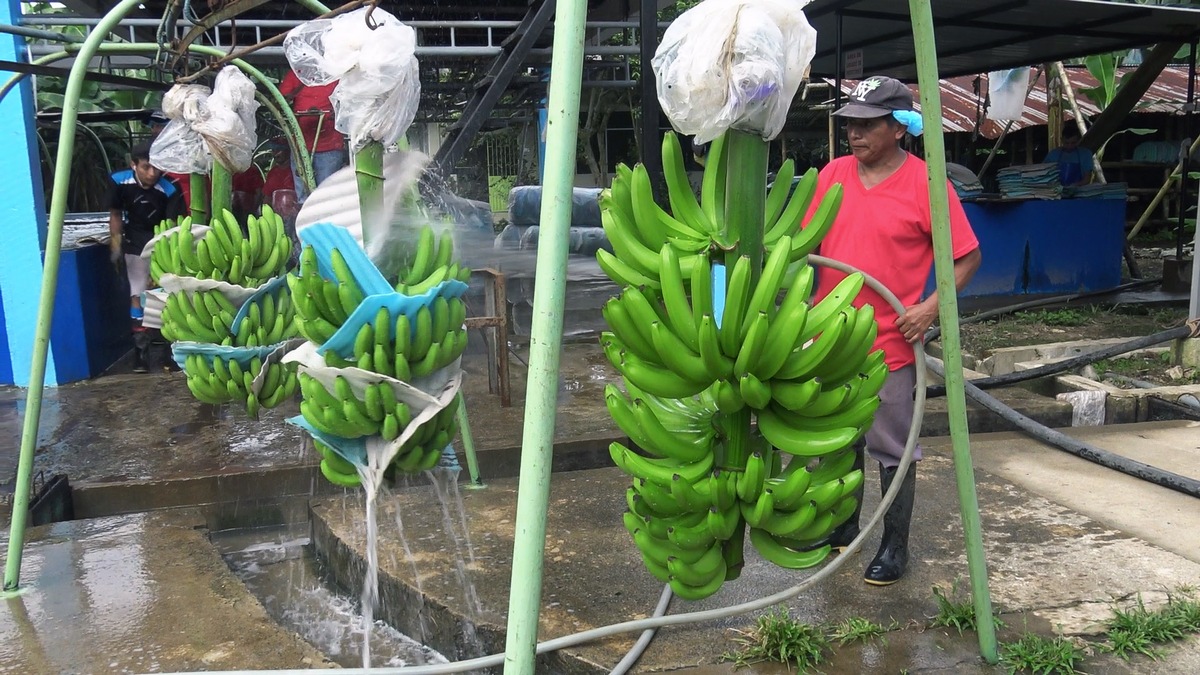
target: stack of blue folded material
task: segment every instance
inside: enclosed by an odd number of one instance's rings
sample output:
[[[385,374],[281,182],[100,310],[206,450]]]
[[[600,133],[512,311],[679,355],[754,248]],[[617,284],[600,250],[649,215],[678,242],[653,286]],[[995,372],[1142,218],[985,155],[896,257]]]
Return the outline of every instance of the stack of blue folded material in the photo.
[[[1100,199],[1127,200],[1128,188],[1127,183],[1119,182],[1117,183],[1093,183],[1089,185],[1066,187],[1063,192],[1063,198],[1088,199]]]
[[[1008,167],[998,171],[997,179],[1000,192],[1003,197],[1008,198],[1056,199],[1061,199],[1063,189],[1060,181],[1057,163],[1033,164],[1032,165]]]

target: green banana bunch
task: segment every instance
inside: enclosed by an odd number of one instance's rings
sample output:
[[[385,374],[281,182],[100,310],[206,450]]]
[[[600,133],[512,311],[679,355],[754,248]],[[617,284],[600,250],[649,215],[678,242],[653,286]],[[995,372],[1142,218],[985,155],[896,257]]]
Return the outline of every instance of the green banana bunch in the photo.
[[[220,291],[212,290],[172,293],[167,296],[167,300],[161,312],[163,337],[172,342],[202,342],[232,346],[231,326],[238,310]]]
[[[156,285],[164,274],[170,274],[181,275],[180,267],[181,261],[174,250],[176,240],[174,236],[168,236],[158,240],[152,250],[149,263],[151,278]],[[190,216],[186,216],[177,223],[174,219],[163,220],[155,228],[154,235],[157,237],[178,226],[190,230],[191,224]]]
[[[457,396],[450,404],[421,425],[400,448],[391,463],[391,470],[407,473],[415,473],[433,468],[441,458],[445,448],[459,431],[457,416],[459,401]],[[365,405],[376,412],[383,410],[381,436],[386,441],[394,440],[412,421],[411,411],[405,403],[396,401],[391,386],[384,383],[368,385],[365,391]],[[337,485],[351,487],[359,485],[360,479],[355,466],[319,440],[314,439],[314,447],[321,456],[321,470],[326,479]],[[303,413],[312,425],[323,433],[341,436],[328,430],[330,425],[355,424],[341,418],[332,422],[327,418],[335,414],[324,411],[315,413],[310,406],[309,411]],[[304,374],[306,388],[323,387],[319,382]],[[315,423],[310,414],[321,415]]]
[[[412,420],[407,404],[396,400],[394,391],[389,384],[377,383],[366,386],[362,400],[355,395],[348,380],[340,375],[335,378],[334,391],[330,391],[320,381],[301,371],[298,382],[303,396],[300,406],[301,415],[318,431],[334,436],[350,439],[368,436],[380,435],[386,420],[390,426],[399,425],[400,429]]]
[[[679,139],[668,132],[661,146],[670,213],[655,203],[646,167],[619,165],[612,185],[600,195],[601,220],[614,252],[597,252],[599,267],[624,289],[601,310],[609,328],[599,339],[607,359],[622,376],[627,395],[614,386],[606,387],[605,401],[611,417],[643,455],[618,442],[609,447],[614,463],[633,478],[624,521],[650,572],[688,600],[706,597],[740,573],[747,526],[751,542],[765,558],[785,567],[800,568],[819,564],[830,552],[818,542],[856,510],[855,492],[863,480],[848,449],[870,427],[888,371],[881,352],[871,352],[877,332],[873,309],[852,306],[865,280],[860,274],[849,275],[818,303],[810,304],[815,272],[802,260],[816,248],[834,222],[842,197],[841,185],[832,186],[813,209],[817,172],[809,171],[794,185],[795,163],[785,162],[765,197],[763,267],[756,276],[749,254],[738,258],[727,268],[723,309],[719,321],[714,307],[711,257],[734,249],[725,220],[725,202],[739,197],[727,193],[729,161],[722,136],[711,144],[698,199],[686,173]]]
[[[440,238],[435,234],[432,227],[427,225],[419,232],[417,244],[403,269],[395,286],[396,291],[411,296],[421,295],[443,282],[448,280],[469,281],[471,270],[453,260],[453,234],[450,228],[443,229]]]
[[[735,478],[732,473],[713,468],[712,453],[707,453],[705,459],[689,464],[673,459],[656,460],[640,457],[618,442],[610,445],[610,453],[621,468],[634,477],[633,486],[627,492],[628,511],[624,514],[624,523],[634,540],[649,571],[662,582],[669,583],[675,593],[686,599],[697,600],[712,594],[727,580],[736,577],[741,567],[741,523],[736,498]]]
[[[456,396],[447,407],[441,410],[419,427],[413,435],[405,443],[392,461],[391,466],[397,471],[405,473],[415,473],[431,469],[439,462],[445,448],[459,432],[459,424],[456,415],[460,401]]]
[[[342,253],[335,248],[332,252],[330,262],[335,278],[331,280],[325,278],[319,273],[317,255],[312,246],[306,246],[302,249],[298,272],[286,276],[295,310],[295,318],[298,330],[306,339],[319,345],[327,341],[362,302],[364,296],[360,287],[353,277]]]
[[[285,233],[282,219],[265,206],[263,218],[249,217],[246,235],[233,214],[227,210],[213,218],[210,229],[200,238],[193,236],[191,218],[185,218],[175,232],[159,240],[152,251],[150,264],[152,277],[157,280],[165,273],[202,279],[218,280],[245,287],[256,287],[268,280],[284,273],[293,245]]]
[[[323,476],[332,483],[344,487],[356,487],[362,484],[355,465],[343,458],[327,445],[314,438],[313,443],[315,448],[322,458],[319,467]]]
[[[187,386],[196,398],[204,403],[219,404],[234,401],[244,401],[251,417],[256,417],[260,408],[273,408],[295,394],[298,384],[295,371],[277,361],[264,365],[261,358],[255,356],[245,368],[236,360],[218,356],[211,359],[199,354],[191,354],[185,360],[184,370],[187,377]],[[265,366],[266,370],[262,386],[257,393],[253,391],[252,384]]]
[[[424,377],[454,362],[464,352],[467,342],[465,323],[466,306],[460,298],[450,299],[443,297],[437,297],[431,306],[420,308],[412,322],[406,314],[398,314],[394,319],[386,306],[377,311],[374,321],[363,324],[356,335],[350,358],[345,358],[329,349],[325,354],[326,365],[340,368],[355,367],[404,381]]]
[[[297,336],[294,306],[291,299],[291,294],[281,290],[264,294],[250,303],[247,313],[238,327],[238,332],[234,339],[234,345],[252,347],[274,345]]]

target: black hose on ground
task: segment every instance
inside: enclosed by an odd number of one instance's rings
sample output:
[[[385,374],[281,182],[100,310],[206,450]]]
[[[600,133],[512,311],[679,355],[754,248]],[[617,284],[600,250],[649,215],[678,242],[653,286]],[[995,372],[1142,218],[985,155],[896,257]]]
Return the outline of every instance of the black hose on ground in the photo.
[[[1114,356],[1150,347],[1177,339],[1200,336],[1200,319],[1189,319],[1185,325],[1163,331],[1067,359],[1029,370],[1013,372],[993,377],[971,380],[972,385],[980,389],[986,389],[1009,385],[1055,374],[1083,366]],[[929,386],[926,394],[928,398],[943,396],[946,391],[944,385]]]
[[[1027,309],[1057,305],[1066,305],[1073,301],[1093,297],[1105,296],[1139,287],[1162,282],[1161,278],[1154,279],[1139,279],[1109,289],[1037,299],[993,309],[969,316],[960,318],[960,325],[980,322],[992,318],[1013,313]],[[926,342],[933,341],[940,336],[941,330],[939,326],[934,326],[926,334]]]
[[[1012,424],[1027,434],[1073,455],[1127,475],[1200,499],[1200,480],[1184,476],[1112,453],[1047,427],[1014,410],[978,388],[972,381],[964,379],[965,395]],[[944,376],[944,365],[939,361],[930,358],[927,363],[934,372]]]

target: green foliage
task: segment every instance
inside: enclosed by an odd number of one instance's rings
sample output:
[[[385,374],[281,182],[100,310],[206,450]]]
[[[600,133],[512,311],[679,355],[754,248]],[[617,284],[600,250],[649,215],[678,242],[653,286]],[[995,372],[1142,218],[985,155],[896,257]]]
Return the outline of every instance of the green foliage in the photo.
[[[1148,610],[1139,596],[1135,605],[1127,610],[1115,608],[1113,617],[1107,624],[1105,649],[1127,660],[1131,655],[1140,654],[1156,660],[1161,656],[1157,646],[1183,639],[1189,635],[1200,632],[1200,604],[1189,597],[1172,597],[1166,606],[1156,610]]]
[[[1026,632],[1017,641],[1003,644],[1000,653],[1001,661],[1010,674],[1030,672],[1039,675],[1073,675],[1083,672],[1076,668],[1084,658],[1084,650],[1072,640],[1059,636],[1049,638]]]
[[[1099,311],[1094,306],[1086,310],[1082,309],[1067,308],[1054,310],[1044,310],[1023,312],[1015,316],[1022,323],[1060,327],[1073,327],[1085,325],[1091,322],[1094,316]]]
[[[829,632],[830,639],[837,642],[841,646],[857,641],[865,642],[876,639],[881,639],[884,634],[898,627],[894,622],[891,626],[885,626],[860,617],[851,617],[830,627]]]
[[[955,629],[960,635],[966,630],[977,630],[977,618],[973,603],[969,597],[958,600],[958,584],[957,579],[952,585],[948,596],[936,585],[931,589],[938,606],[937,615],[931,619],[928,625],[932,628],[942,627]],[[993,621],[997,627],[1003,626],[1003,622],[999,618],[994,616]]]
[[[829,640],[822,628],[793,619],[785,608],[780,608],[775,612],[762,615],[758,618],[754,627],[748,631],[738,631],[741,635],[734,640],[741,646],[737,650],[723,655],[721,660],[733,662],[739,668],[766,661],[793,664],[801,671],[805,671],[825,661],[830,648]]]
[[[1082,88],[1078,90],[1102,110],[1111,104],[1120,86],[1117,76],[1118,57],[1114,52],[1086,57],[1084,60],[1084,64],[1090,74],[1099,82],[1096,87]]]

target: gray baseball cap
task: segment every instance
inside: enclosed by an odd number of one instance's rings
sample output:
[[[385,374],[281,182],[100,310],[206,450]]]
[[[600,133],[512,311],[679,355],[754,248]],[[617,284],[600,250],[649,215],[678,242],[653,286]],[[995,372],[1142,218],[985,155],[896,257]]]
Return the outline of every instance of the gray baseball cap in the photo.
[[[902,82],[886,76],[874,76],[861,80],[849,96],[850,102],[832,114],[836,116],[855,118],[872,118],[884,116],[899,110],[914,110],[914,100],[911,90]]]

